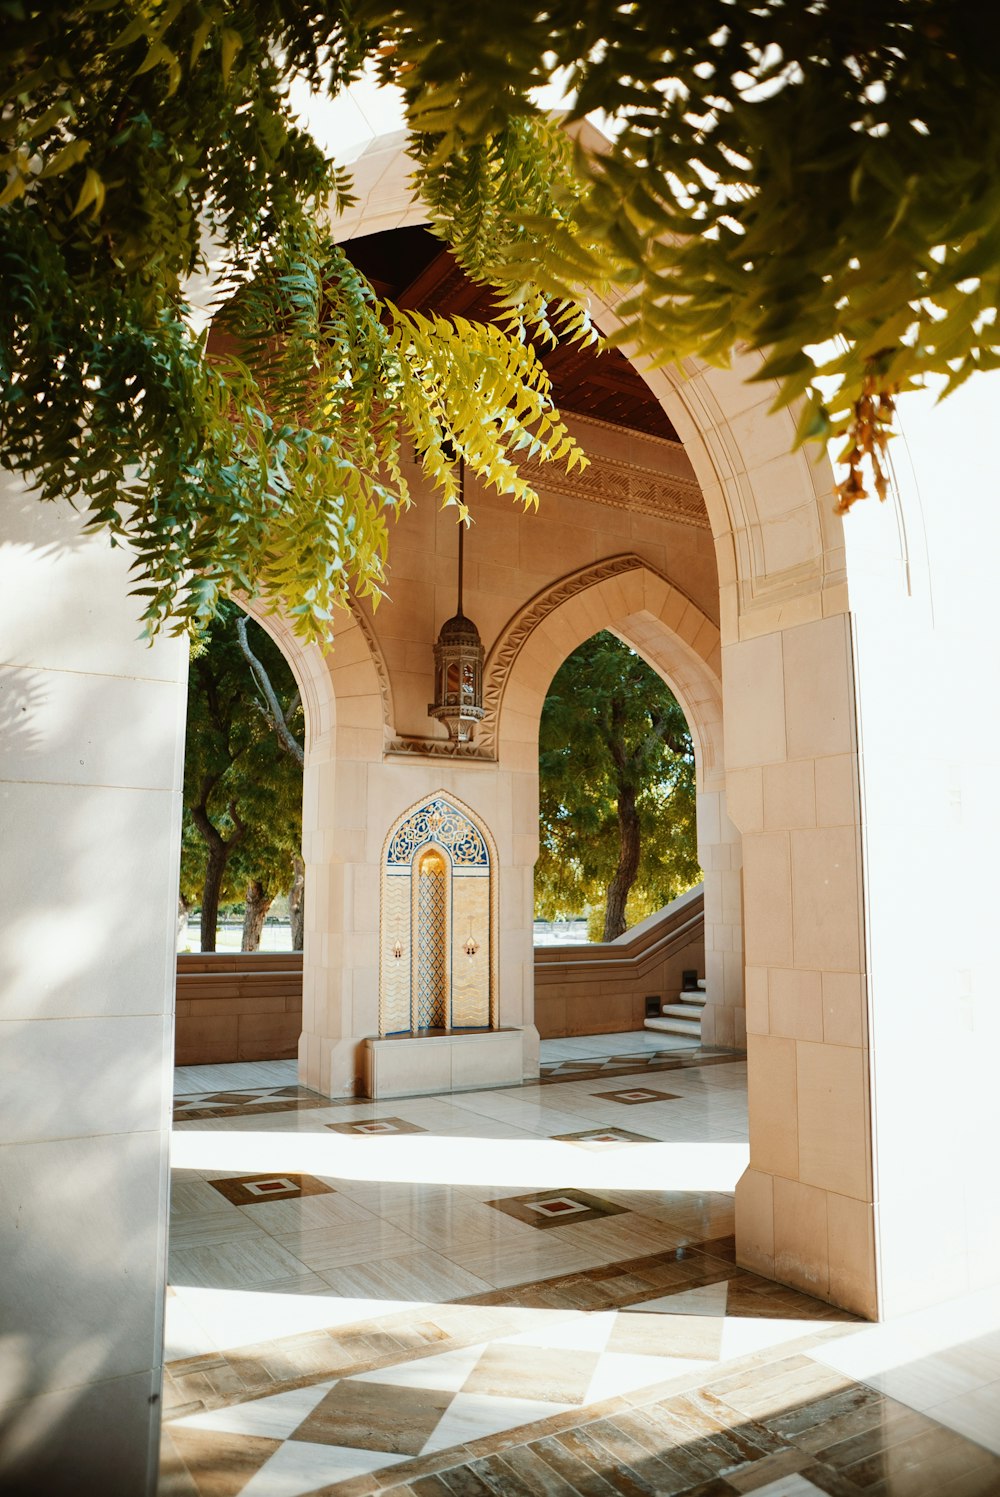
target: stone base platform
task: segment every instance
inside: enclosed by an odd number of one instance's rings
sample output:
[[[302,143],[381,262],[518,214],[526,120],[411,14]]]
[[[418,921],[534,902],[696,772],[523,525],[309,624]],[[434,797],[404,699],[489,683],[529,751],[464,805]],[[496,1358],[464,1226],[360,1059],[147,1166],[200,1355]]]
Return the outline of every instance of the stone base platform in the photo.
[[[520,1084],[524,1076],[524,1035],[521,1029],[508,1028],[496,1030],[455,1031],[432,1031],[421,1034],[403,1034],[382,1038],[367,1037],[363,1043],[363,1071],[364,1095],[373,1098],[385,1098],[477,1089]]]

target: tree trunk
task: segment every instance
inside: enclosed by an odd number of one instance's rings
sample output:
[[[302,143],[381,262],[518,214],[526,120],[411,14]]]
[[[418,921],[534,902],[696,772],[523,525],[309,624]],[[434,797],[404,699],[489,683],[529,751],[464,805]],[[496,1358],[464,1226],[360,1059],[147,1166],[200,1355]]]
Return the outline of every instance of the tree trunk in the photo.
[[[177,930],[178,942],[186,927],[191,906],[188,900],[183,896],[179,894],[178,901]]]
[[[626,931],[625,909],[628,896],[637,876],[641,846],[639,817],[637,813],[635,791],[630,788],[619,791],[617,808],[620,839],[620,849],[618,865],[607,890],[604,935],[604,942],[613,941]]]
[[[293,857],[294,879],[288,898],[291,932],[291,942],[293,951],[302,951],[304,946],[304,896],[305,866],[301,857],[297,853]]]
[[[247,882],[245,901],[245,911],[241,947],[241,952],[256,952],[259,947],[264,922],[273,900],[273,895],[268,895],[262,884],[256,879],[252,879]]]
[[[200,937],[201,952],[213,954],[216,950],[216,936],[220,895],[230,848],[220,837],[216,842],[210,843],[201,908]]]

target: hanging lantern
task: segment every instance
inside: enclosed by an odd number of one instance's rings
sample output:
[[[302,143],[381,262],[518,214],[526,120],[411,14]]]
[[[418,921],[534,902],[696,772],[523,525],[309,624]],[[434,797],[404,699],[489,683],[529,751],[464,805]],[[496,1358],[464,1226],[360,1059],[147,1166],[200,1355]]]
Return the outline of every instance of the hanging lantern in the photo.
[[[479,943],[475,940],[472,929],[472,918],[470,915],[469,920],[469,934],[463,948],[468,959],[471,961],[479,951]]]
[[[444,723],[452,740],[457,743],[469,743],[474,736],[475,726],[484,716],[482,683],[484,652],[478,630],[473,622],[464,615],[462,607],[463,581],[464,523],[459,525],[458,570],[458,604],[456,614],[443,624],[434,648],[435,670],[435,700],[428,708],[429,715]],[[464,461],[460,465],[461,492],[464,501]]]

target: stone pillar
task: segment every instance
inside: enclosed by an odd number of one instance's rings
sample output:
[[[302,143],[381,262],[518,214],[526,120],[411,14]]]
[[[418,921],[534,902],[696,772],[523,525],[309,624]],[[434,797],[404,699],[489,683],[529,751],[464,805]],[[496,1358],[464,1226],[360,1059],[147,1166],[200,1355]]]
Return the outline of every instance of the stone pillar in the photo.
[[[740,833],[728,815],[724,772],[714,769],[701,773],[697,799],[698,856],[704,873],[705,907],[705,969],[707,1000],[702,1016],[701,1034],[703,1044],[743,1049],[746,1043],[746,1016],[744,994],[742,883],[742,849]]]
[[[3,855],[0,894],[0,1110],[4,1148],[0,1192],[0,1422],[4,1426],[0,1478],[3,1493],[135,1497],[155,1491],[157,1473],[173,1051],[173,1004],[187,650],[183,640],[162,638],[151,648],[139,641],[138,604],[127,597],[129,553],[81,530],[81,518],[67,504],[43,504],[8,475],[1,476],[5,539],[0,547],[0,651]]]
[[[892,1316],[1000,1282],[1000,1090],[996,1082],[1000,1013],[997,991],[997,850],[1000,838],[1000,642],[996,576],[1000,534],[995,432],[1000,377],[977,376],[938,406],[931,391],[901,401],[902,438],[892,445],[901,496],[896,504],[860,506],[844,523],[855,640],[868,958],[877,1252],[882,1316]]]
[[[735,642],[723,650],[729,812],[743,833],[746,987],[751,1163],[737,1190],[737,1250],[740,1263],[864,1315],[877,1314],[864,951],[855,691],[850,620],[844,612]]]

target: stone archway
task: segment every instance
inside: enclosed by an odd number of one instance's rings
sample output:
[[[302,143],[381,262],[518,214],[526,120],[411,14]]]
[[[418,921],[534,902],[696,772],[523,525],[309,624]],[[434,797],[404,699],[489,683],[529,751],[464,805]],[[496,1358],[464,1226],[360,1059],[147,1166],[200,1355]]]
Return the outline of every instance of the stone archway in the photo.
[[[830,466],[793,449],[792,416],[769,411],[775,392],[767,383],[747,384],[759,361],[737,357],[729,371],[692,366],[686,377],[638,368],[679,432],[697,475],[712,525],[719,575],[719,630],[725,746],[719,761],[728,816],[741,834],[752,1162],[738,1192],[738,1252],[745,1264],[868,1315],[877,1313],[860,803],[855,678],[842,521],[833,513]],[[361,207],[337,225],[340,238],[423,219],[422,211],[400,189],[405,139],[398,135],[373,142],[355,164]],[[528,729],[500,740],[501,760],[529,771]],[[609,331],[616,325],[614,306],[594,298],[595,319]],[[527,836],[529,816],[520,815],[519,834]]]
[[[741,867],[740,838],[726,811],[725,766],[718,629],[688,597],[636,555],[624,554],[568,576],[530,601],[508,624],[491,651],[486,665],[487,699],[500,762],[533,769],[534,801],[526,799],[525,815],[535,818],[530,831],[537,855],[537,757],[538,727],[546,693],[556,670],[569,653],[601,628],[610,629],[638,652],[666,681],[685,711],[695,747],[699,857],[705,874],[705,945],[709,1000],[703,1015],[703,1036],[708,1043],[742,1047],[745,1042],[740,879]]]

